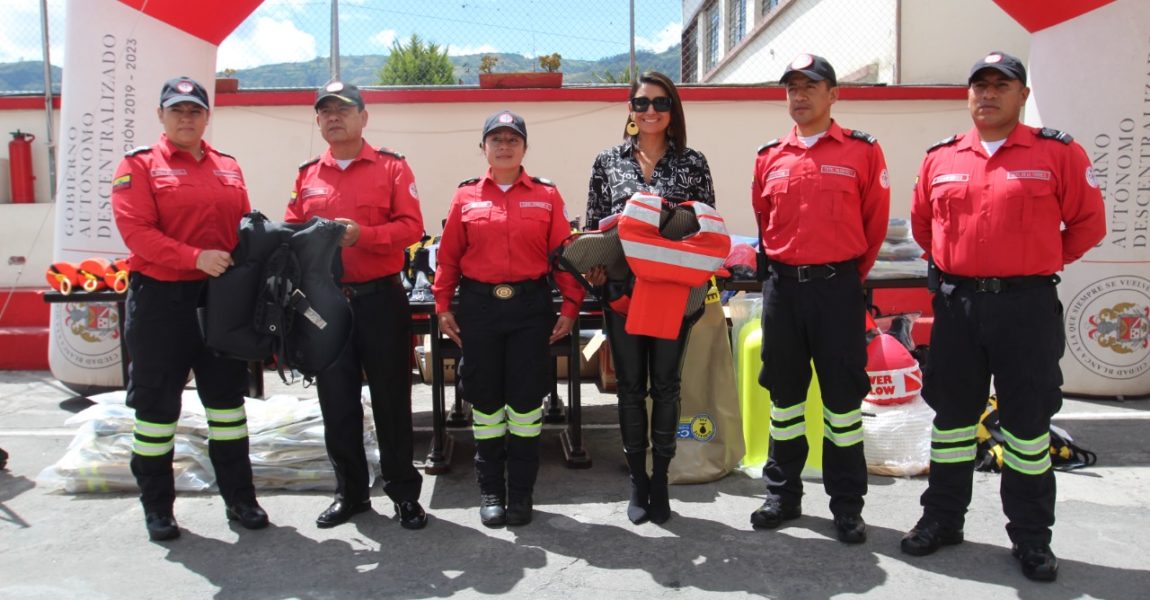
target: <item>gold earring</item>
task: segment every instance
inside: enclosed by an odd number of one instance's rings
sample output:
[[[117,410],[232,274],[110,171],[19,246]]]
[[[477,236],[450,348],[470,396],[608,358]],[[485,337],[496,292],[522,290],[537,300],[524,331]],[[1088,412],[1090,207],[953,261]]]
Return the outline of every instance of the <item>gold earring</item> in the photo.
[[[626,134],[633,137],[638,135],[639,131],[639,127],[635,121],[629,119],[625,129]]]

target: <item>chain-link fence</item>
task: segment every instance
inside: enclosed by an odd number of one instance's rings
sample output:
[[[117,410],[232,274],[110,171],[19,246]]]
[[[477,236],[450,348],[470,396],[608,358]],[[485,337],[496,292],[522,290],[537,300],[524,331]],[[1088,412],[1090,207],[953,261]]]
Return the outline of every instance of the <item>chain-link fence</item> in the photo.
[[[798,55],[808,53],[824,56],[834,65],[840,83],[898,83],[897,68],[899,20],[898,0],[683,0],[682,5],[682,81],[686,83],[745,84],[777,81],[789,63]]]
[[[362,85],[476,85],[481,71],[513,72],[546,70],[539,58],[559,54],[564,86],[609,84],[629,81],[632,5],[637,68],[659,70],[684,83],[735,84],[774,82],[797,53],[810,52],[826,56],[835,66],[843,83],[897,83],[898,0],[585,0],[581,3],[533,0],[339,0],[333,12],[333,0],[267,0],[220,46],[217,69],[240,80],[241,88],[314,88],[332,77],[332,15],[338,13],[339,69],[342,79]],[[44,84],[40,0],[4,0],[7,15],[0,22],[0,94],[43,92]],[[413,42],[424,52],[434,45],[436,76],[384,77],[384,66],[398,56],[414,55]],[[47,0],[54,86],[58,91],[65,39],[65,0]]]

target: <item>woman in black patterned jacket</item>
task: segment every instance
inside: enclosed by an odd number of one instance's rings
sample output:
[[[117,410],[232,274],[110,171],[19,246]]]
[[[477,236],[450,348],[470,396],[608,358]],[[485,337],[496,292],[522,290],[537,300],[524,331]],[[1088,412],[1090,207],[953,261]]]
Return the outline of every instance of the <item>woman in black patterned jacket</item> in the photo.
[[[606,328],[616,371],[620,429],[631,481],[631,494],[627,514],[632,523],[662,523],[671,517],[666,474],[674,454],[679,415],[681,362],[692,319],[685,319],[679,338],[673,341],[626,333],[625,316],[605,310]],[[644,192],[676,202],[695,200],[714,206],[715,200],[711,174],[704,155],[686,146],[686,123],[677,88],[665,74],[648,71],[632,85],[624,143],[604,150],[595,160],[589,185],[587,228],[596,229],[602,219],[621,212],[633,193]],[[591,285],[607,285],[609,298],[624,292],[627,283],[607,281],[604,268],[596,267],[586,276]],[[645,399],[649,392],[653,400],[651,419],[652,474],[646,473],[646,452],[648,445],[648,422]]]

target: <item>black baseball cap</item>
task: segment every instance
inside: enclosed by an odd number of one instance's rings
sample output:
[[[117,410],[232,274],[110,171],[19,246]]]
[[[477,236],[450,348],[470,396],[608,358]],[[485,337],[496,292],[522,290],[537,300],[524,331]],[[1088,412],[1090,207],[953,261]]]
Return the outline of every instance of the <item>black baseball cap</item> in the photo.
[[[992,51],[972,66],[968,80],[968,84],[973,82],[977,73],[985,69],[995,69],[1010,79],[1019,80],[1025,87],[1028,78],[1024,64],[1017,57],[998,51]]]
[[[355,104],[359,110],[365,109],[365,104],[359,89],[355,85],[337,80],[331,80],[318,90],[314,108],[318,110],[320,104],[328,98],[336,98],[347,104]]]
[[[837,86],[837,77],[834,69],[826,59],[820,56],[809,54],[799,54],[787,67],[779,81],[784,85],[792,73],[800,73],[815,81],[827,81],[831,87]]]
[[[503,110],[492,114],[487,119],[484,126],[482,137],[484,139],[493,131],[499,129],[506,128],[511,130],[522,137],[526,142],[527,136],[525,121],[517,114],[507,110]]]
[[[160,101],[161,108],[166,108],[181,102],[191,102],[206,109],[210,109],[208,95],[204,87],[194,80],[187,77],[178,77],[165,82],[162,89]]]

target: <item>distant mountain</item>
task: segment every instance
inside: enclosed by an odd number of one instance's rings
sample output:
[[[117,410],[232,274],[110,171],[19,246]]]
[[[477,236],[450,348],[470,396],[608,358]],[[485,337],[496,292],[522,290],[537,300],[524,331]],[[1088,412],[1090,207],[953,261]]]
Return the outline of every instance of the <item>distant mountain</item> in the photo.
[[[240,80],[241,89],[283,89],[316,88],[330,79],[328,60],[322,57],[305,62],[273,64],[235,71],[234,77]],[[565,84],[591,84],[621,81],[629,64],[629,54],[621,54],[593,61],[563,59],[561,68]],[[43,88],[42,61],[26,61],[17,63],[0,63],[0,94],[41,92]],[[379,84],[379,73],[388,59],[388,55],[341,56],[341,74],[344,81],[364,86],[374,86]],[[646,70],[662,71],[676,81],[680,80],[680,47],[677,45],[661,53],[642,51],[636,52],[636,64],[640,73]],[[456,79],[463,85],[477,85],[481,54],[451,57]],[[531,71],[539,70],[537,59],[515,54],[496,54],[499,60],[495,68],[497,72]],[[54,89],[59,94],[62,72],[60,68],[52,66]]]
[[[327,58],[317,58],[307,62],[265,65],[249,69],[237,70],[233,76],[239,79],[241,88],[251,89],[270,88],[314,88],[320,86],[331,77]],[[565,84],[592,84],[621,80],[630,61],[627,53],[592,61],[564,59],[561,67]],[[341,56],[341,76],[344,81],[362,86],[379,85],[379,73],[387,61],[388,55]],[[655,70],[666,73],[676,81],[680,80],[680,51],[677,45],[661,53],[641,51],[635,54],[638,71]],[[463,85],[478,85],[478,68],[482,54],[451,56],[456,80]],[[496,72],[538,71],[538,60],[516,54],[493,53],[499,60],[495,67]]]
[[[0,94],[7,93],[26,93],[43,92],[44,84],[43,61],[25,61],[13,63],[0,63]],[[52,66],[51,70],[54,92],[58,94],[60,90],[62,71],[59,67]]]

